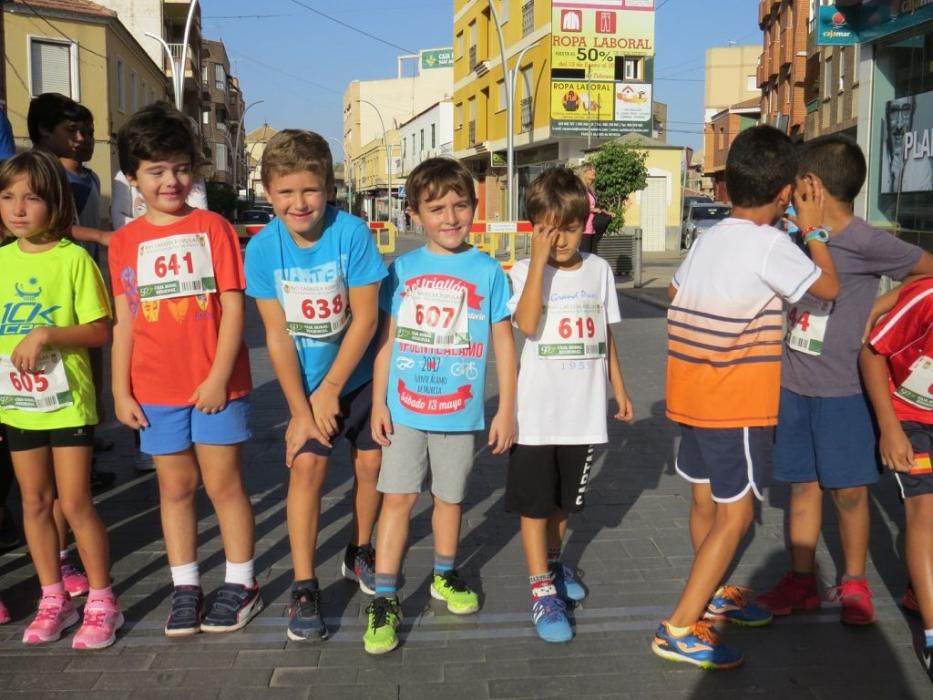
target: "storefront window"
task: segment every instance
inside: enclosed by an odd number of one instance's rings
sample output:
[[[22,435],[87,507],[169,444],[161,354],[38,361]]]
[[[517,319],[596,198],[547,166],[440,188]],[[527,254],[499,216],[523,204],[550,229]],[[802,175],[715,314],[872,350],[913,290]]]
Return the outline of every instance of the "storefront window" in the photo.
[[[869,220],[898,229],[903,237],[933,249],[933,131],[933,28],[927,23],[924,30],[875,45],[875,70],[873,84],[870,159],[868,190],[869,194]]]

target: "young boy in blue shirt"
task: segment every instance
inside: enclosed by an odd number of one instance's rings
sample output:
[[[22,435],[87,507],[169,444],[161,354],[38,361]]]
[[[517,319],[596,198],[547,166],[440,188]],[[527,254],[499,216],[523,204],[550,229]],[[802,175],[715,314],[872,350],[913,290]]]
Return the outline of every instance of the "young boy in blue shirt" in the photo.
[[[406,187],[415,222],[424,228],[427,245],[395,259],[379,299],[384,318],[374,373],[372,427],[373,438],[383,446],[383,464],[377,488],[385,496],[379,522],[376,552],[376,596],[368,609],[368,623],[363,639],[366,652],[382,655],[398,645],[397,630],[401,616],[398,598],[398,576],[408,537],[410,516],[430,467],[434,510],[432,515],[435,561],[430,591],[433,598],[444,601],[452,614],[469,614],[479,610],[479,599],[453,568],[460,536],[462,503],[473,464],[475,433],[484,429],[484,386],[490,340],[495,351],[499,396],[498,410],[491,423],[488,442],[493,454],[503,454],[512,445],[515,427],[516,357],[508,307],[509,282],[497,261],[467,244],[477,201],[470,173],[457,160],[434,157],[418,165],[407,178]]]
[[[381,455],[369,428],[372,388],[373,338],[377,329],[379,284],[387,273],[369,230],[361,220],[326,204],[334,185],[333,159],[324,138],[309,131],[289,129],[277,133],[267,144],[262,161],[264,187],[277,217],[251,240],[246,252],[247,295],[254,297],[264,323],[270,359],[292,415],[286,433],[286,464],[290,468],[287,507],[288,530],[295,574],[287,635],[295,641],[326,637],[315,565],[322,488],[333,444],[343,436],[351,443],[355,475],[353,534],[342,564],[343,576],[358,582],[362,591],[371,595],[374,557],[370,542],[380,503],[376,485]]]

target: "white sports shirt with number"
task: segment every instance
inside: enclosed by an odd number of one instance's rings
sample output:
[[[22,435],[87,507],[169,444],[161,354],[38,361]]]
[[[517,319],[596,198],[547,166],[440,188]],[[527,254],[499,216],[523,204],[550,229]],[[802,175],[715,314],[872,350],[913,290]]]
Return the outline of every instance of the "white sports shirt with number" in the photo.
[[[608,442],[607,426],[608,402],[610,387],[605,343],[609,331],[596,328],[597,318],[605,325],[621,322],[614,277],[609,264],[600,257],[584,253],[582,265],[577,270],[565,271],[546,265],[542,287],[542,302],[544,309],[537,333],[525,341],[520,362],[517,402],[518,443],[528,445],[588,445]],[[514,292],[507,306],[514,314],[528,275],[530,260],[518,261],[510,273]]]

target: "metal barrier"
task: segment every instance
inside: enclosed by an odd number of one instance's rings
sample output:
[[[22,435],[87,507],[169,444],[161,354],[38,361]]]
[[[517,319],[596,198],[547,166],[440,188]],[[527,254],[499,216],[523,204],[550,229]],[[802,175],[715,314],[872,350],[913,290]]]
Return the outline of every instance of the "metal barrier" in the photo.
[[[533,229],[531,222],[527,221],[475,221],[472,226],[468,241],[480,250],[497,259],[505,270],[509,270],[517,262],[519,249],[526,254],[530,251],[530,235]]]
[[[376,238],[376,242],[377,248],[382,255],[393,254],[396,250],[397,238],[398,234],[397,227],[391,222],[368,222],[368,226]]]

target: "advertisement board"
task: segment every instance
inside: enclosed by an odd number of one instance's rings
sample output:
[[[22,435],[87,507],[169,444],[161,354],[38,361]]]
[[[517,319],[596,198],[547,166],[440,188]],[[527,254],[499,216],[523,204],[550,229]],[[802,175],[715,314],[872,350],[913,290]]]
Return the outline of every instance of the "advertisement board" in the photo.
[[[591,80],[615,80],[615,57],[630,56],[652,56],[655,51],[655,16],[652,9],[629,10],[595,9],[591,7],[565,7],[555,5],[552,9],[552,69],[582,69]]]
[[[444,48],[424,50],[420,51],[420,64],[421,70],[452,67],[454,63],[453,47],[449,48]]]
[[[564,135],[601,137],[616,136],[632,133],[652,134],[652,85],[644,83],[625,83],[590,81],[566,81],[556,80],[552,82],[551,97],[551,133]]]
[[[882,156],[880,194],[911,193],[933,193],[933,91],[897,98],[887,102],[881,130],[882,138],[881,150]]]
[[[818,45],[844,45],[871,42],[928,21],[933,20],[933,0],[866,0],[861,4],[852,6],[832,4],[820,7],[817,41]]]

